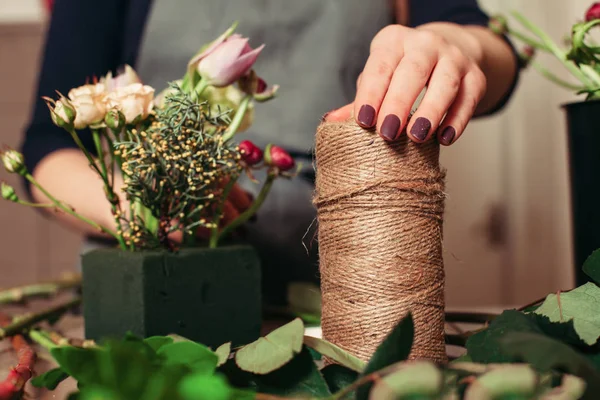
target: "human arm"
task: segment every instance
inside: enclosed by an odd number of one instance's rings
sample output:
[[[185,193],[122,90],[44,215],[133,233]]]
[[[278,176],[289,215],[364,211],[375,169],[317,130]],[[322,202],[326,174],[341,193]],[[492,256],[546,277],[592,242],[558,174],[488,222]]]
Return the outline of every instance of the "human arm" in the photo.
[[[517,73],[517,61],[512,46],[486,28],[488,18],[481,11],[474,0],[459,0],[443,2],[431,0],[410,3],[418,8],[411,17],[418,26],[414,27],[391,25],[384,28],[373,39],[368,60],[358,82],[355,102],[328,115],[328,119],[343,120],[352,112],[358,123],[365,128],[375,127],[384,140],[395,140],[406,131],[414,142],[424,142],[437,133],[440,143],[447,145],[453,143],[460,137],[471,117],[495,111],[503,105],[515,84]],[[427,91],[414,116],[408,121],[409,114],[415,101],[425,86]],[[433,3],[443,5],[434,10]]]

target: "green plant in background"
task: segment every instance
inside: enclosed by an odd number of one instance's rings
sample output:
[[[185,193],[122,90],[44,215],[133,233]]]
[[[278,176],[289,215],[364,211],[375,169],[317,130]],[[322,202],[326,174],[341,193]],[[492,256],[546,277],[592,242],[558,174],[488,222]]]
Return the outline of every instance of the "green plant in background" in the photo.
[[[67,97],[59,93],[58,99],[45,98],[54,124],[66,130],[89,161],[90,167],[100,176],[114,219],[115,227],[104,226],[88,219],[44,189],[27,170],[23,156],[15,150],[7,149],[0,152],[0,156],[7,171],[22,176],[47,196],[49,204],[33,204],[20,198],[8,184],[2,182],[1,193],[4,199],[23,205],[60,210],[88,224],[108,236],[112,236],[123,250],[163,248],[175,250],[170,235],[179,231],[185,245],[195,245],[196,231],[201,228],[210,232],[209,246],[216,247],[220,240],[249,219],[260,207],[277,177],[293,177],[294,160],[281,148],[269,144],[264,152],[247,139],[238,145],[231,140],[252,124],[254,102],[266,102],[275,96],[279,86],[268,87],[252,68],[263,47],[252,49],[248,44],[248,39],[234,33],[236,24],[192,58],[183,78],[173,83],[155,98],[155,89],[143,84],[133,69],[127,65],[122,74],[115,77],[110,73],[98,81],[70,90]],[[252,170],[267,168],[267,177],[258,196],[250,207],[226,226],[222,226],[225,202],[234,185],[244,171],[252,177]],[[83,145],[82,136],[91,134],[97,158]],[[123,177],[124,187],[115,187],[117,174]]]
[[[571,33],[567,40],[568,47],[564,48],[551,39],[544,31],[518,12],[513,12],[512,16],[525,30],[524,33],[510,24],[505,16],[499,15],[490,20],[490,29],[499,34],[507,34],[511,37],[525,44],[526,46],[520,57],[524,65],[530,64],[544,76],[553,82],[570,90],[574,90],[578,94],[586,94],[586,100],[600,99],[600,46],[593,43],[588,37],[590,30],[600,24],[600,3],[594,3],[586,12],[584,21],[575,23],[572,27]],[[556,58],[579,83],[572,83],[559,78],[534,60],[535,51],[541,51],[549,54]]]

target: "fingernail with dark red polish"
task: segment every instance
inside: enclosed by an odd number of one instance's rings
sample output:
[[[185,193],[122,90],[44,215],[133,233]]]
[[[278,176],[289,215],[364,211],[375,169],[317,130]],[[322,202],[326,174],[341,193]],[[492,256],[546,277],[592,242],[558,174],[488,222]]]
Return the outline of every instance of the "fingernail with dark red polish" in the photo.
[[[455,129],[451,126],[447,126],[442,132],[440,136],[440,142],[445,145],[450,145],[453,141],[455,137],[456,133]]]
[[[372,106],[368,105],[364,105],[360,108],[357,120],[360,125],[365,128],[369,128],[373,127],[375,120],[375,110]]]
[[[324,122],[329,114],[330,114],[330,110],[329,112],[326,112],[321,118],[321,122]]]
[[[412,127],[410,131],[411,135],[418,140],[421,141],[425,140],[431,128],[431,123],[428,119],[423,117],[419,117],[415,122]]]
[[[386,140],[391,141],[395,140],[398,135],[401,123],[399,117],[393,114],[391,114],[386,116],[381,126],[380,133]]]

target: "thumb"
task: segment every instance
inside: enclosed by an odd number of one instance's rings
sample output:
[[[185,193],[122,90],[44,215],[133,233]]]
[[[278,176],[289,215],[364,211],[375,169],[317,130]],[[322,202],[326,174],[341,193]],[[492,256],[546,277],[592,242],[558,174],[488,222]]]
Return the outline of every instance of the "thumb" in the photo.
[[[338,109],[332,111],[327,114],[324,121],[333,122],[340,122],[344,121],[348,119],[352,116],[353,107],[353,103],[344,106]]]

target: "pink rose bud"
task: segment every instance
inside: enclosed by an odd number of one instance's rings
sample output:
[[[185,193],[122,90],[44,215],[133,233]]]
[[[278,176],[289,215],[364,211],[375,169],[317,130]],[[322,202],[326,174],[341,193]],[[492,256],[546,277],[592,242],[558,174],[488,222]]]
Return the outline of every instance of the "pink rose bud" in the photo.
[[[600,2],[596,2],[591,5],[591,6],[587,11],[585,15],[585,20],[588,21],[594,20],[596,19],[600,19]]]
[[[262,150],[249,140],[243,140],[239,145],[240,152],[243,160],[247,164],[251,166],[255,165],[262,161],[263,157],[263,153]]]
[[[198,62],[197,67],[198,73],[212,85],[218,87],[223,87],[228,86],[247,74],[251,69],[264,46],[264,44],[253,50],[248,43],[248,38],[244,38],[240,35],[235,34],[228,37],[220,43],[214,46],[194,60]]]
[[[293,158],[283,149],[275,145],[269,144],[265,151],[265,161],[267,164],[277,168],[282,171],[287,171],[295,167],[295,162]]]

